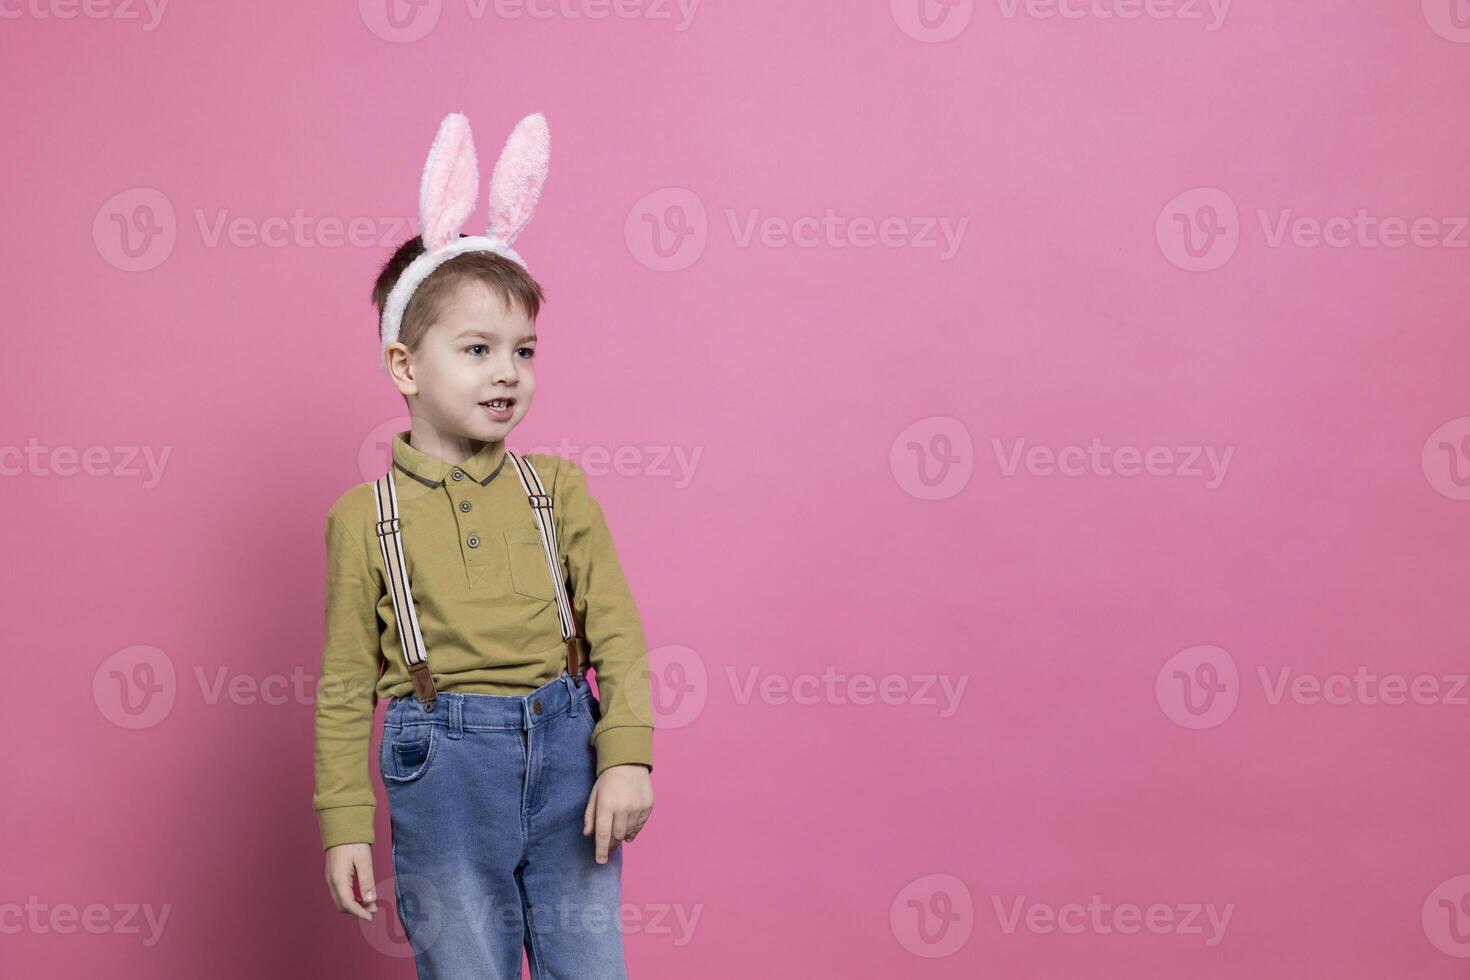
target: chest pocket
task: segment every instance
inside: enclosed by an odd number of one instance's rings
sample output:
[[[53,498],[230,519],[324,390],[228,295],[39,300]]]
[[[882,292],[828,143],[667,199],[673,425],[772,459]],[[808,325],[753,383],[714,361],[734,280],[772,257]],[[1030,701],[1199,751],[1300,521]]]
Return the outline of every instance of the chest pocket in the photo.
[[[529,597],[548,601],[554,599],[554,590],[540,532],[533,529],[516,529],[503,532],[513,587],[516,592]]]

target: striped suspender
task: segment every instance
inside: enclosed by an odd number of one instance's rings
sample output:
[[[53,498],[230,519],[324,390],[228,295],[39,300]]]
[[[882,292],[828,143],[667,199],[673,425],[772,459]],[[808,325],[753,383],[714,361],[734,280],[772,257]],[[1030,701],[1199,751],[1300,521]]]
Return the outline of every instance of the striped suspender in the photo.
[[[541,535],[544,550],[555,593],[563,639],[568,645],[569,673],[576,677],[579,673],[577,645],[571,641],[579,635],[570,600],[566,592],[564,578],[559,559],[559,548],[552,508],[552,498],[544,493],[544,488],[533,465],[512,453],[507,451],[530,501]]]
[[[540,533],[556,600],[562,636],[566,647],[567,673],[580,684],[583,676],[583,658],[586,648],[586,639],[575,618],[571,598],[566,590],[565,575],[561,565],[551,497],[546,495],[534,465],[506,449],[533,509]]]
[[[388,588],[399,630],[404,660],[413,681],[417,698],[431,709],[435,695],[433,682],[427,666],[426,653],[412,597],[403,553],[395,482],[391,466],[389,471],[375,482],[375,500],[378,520],[375,528],[379,538]]]
[[[382,552],[388,588],[399,630],[404,661],[414,684],[415,694],[426,710],[433,710],[436,692],[427,662],[427,654],[417,618],[404,559],[394,471],[390,469],[375,481],[375,500],[378,518],[376,529]],[[512,462],[530,503],[539,529],[555,595],[560,626],[567,649],[567,672],[580,684],[583,674],[581,660],[587,642],[576,621],[561,569],[551,497],[546,494],[534,466],[507,449],[506,454]]]

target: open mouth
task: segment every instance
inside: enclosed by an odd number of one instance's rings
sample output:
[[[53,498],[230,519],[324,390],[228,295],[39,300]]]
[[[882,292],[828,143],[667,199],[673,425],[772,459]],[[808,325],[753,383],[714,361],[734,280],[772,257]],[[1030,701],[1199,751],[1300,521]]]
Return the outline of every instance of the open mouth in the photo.
[[[501,421],[507,420],[512,416],[515,399],[507,397],[494,399],[479,403],[494,418]]]

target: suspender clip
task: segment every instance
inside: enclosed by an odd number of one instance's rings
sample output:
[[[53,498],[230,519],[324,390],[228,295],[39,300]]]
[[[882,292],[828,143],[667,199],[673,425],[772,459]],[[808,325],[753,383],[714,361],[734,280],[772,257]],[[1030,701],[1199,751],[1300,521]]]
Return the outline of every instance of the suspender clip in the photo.
[[[584,665],[581,657],[586,651],[586,638],[578,633],[566,638],[565,642],[567,649],[567,671],[572,677],[580,679],[584,672]]]
[[[549,511],[552,507],[552,499],[549,495],[534,493],[528,494],[530,503],[533,508],[543,508]]]
[[[409,668],[409,672],[414,684],[415,694],[425,711],[433,712],[436,695],[436,689],[426,661],[422,661]]]
[[[385,537],[391,534],[398,534],[401,526],[399,517],[395,516],[385,520],[380,520],[376,522],[375,529],[378,536]]]

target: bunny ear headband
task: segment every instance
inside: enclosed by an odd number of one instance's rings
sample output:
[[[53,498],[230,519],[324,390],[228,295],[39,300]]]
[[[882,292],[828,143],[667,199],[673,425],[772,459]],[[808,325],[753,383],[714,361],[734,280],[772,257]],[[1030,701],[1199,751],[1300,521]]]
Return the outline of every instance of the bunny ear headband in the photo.
[[[398,339],[402,317],[414,292],[431,273],[449,259],[471,251],[486,251],[500,254],[526,267],[525,261],[510,246],[530,220],[548,172],[550,141],[546,120],[537,112],[526,116],[514,127],[494,168],[489,188],[489,218],[486,236],[458,237],[474,206],[479,186],[478,166],[468,119],[461,113],[450,113],[443,118],[425,164],[420,187],[420,223],[425,252],[414,259],[397,280],[384,306],[380,329],[382,352]]]

